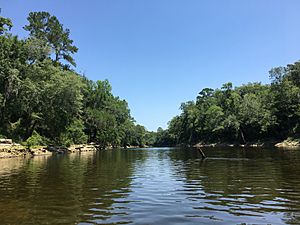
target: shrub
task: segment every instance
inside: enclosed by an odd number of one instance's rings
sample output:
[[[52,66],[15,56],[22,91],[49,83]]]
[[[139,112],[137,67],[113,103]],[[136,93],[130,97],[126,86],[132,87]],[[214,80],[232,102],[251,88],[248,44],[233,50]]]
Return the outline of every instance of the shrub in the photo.
[[[46,145],[47,143],[47,142],[46,138],[43,137],[35,131],[33,131],[32,135],[22,144],[24,145],[28,148],[30,149],[31,148],[35,146],[37,146]]]

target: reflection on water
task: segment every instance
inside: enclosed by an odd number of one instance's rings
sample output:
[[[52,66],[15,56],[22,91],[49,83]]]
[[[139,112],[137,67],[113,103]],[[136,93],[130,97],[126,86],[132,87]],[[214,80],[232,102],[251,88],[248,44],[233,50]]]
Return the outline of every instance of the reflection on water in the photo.
[[[152,149],[118,150],[90,153],[36,157],[28,159],[0,159],[0,218],[1,224],[225,224],[300,224],[300,151],[294,150],[260,149],[204,149],[208,158],[204,160],[200,159],[197,151],[190,149],[179,149],[158,148]]]

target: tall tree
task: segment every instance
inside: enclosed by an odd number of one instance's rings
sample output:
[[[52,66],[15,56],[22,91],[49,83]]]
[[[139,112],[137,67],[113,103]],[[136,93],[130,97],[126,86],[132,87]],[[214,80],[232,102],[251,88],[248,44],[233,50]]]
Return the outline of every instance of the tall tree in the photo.
[[[27,19],[29,24],[24,27],[25,30],[30,32],[30,36],[33,37],[44,40],[52,49],[54,54],[54,62],[58,63],[62,59],[70,63],[71,65],[76,66],[76,64],[72,56],[72,54],[76,53],[79,49],[73,44],[73,40],[69,37],[70,33],[70,29],[64,29],[63,25],[59,21],[55,16],[51,16],[48,12],[31,12]]]

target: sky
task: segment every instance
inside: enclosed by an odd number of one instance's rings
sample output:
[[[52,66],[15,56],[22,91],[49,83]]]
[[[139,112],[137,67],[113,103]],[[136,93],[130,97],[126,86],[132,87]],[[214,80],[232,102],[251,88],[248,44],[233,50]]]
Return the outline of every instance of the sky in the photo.
[[[69,28],[71,32],[70,36],[79,50],[74,56],[77,64],[76,70],[86,75],[89,79],[96,80],[108,79],[113,87],[113,93],[128,102],[132,115],[138,123],[143,125],[149,130],[155,130],[159,127],[165,128],[172,117],[180,113],[179,107],[182,102],[193,100],[204,87],[219,88],[223,83],[230,82],[237,86],[251,82],[269,83],[268,71],[274,67],[287,65],[300,59],[300,1],[296,0],[157,0],[42,0],[0,0],[1,16],[12,18],[14,25],[12,32],[22,38],[29,35],[21,28],[28,23],[26,19],[30,11],[47,11],[58,18],[65,28]]]

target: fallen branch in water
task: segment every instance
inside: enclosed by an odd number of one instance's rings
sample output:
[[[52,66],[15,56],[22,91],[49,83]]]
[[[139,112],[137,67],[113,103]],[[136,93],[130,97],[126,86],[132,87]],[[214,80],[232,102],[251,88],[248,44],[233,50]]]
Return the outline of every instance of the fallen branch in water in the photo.
[[[207,158],[206,157],[204,153],[201,148],[197,148],[197,149],[200,154],[202,158],[203,159]]]

